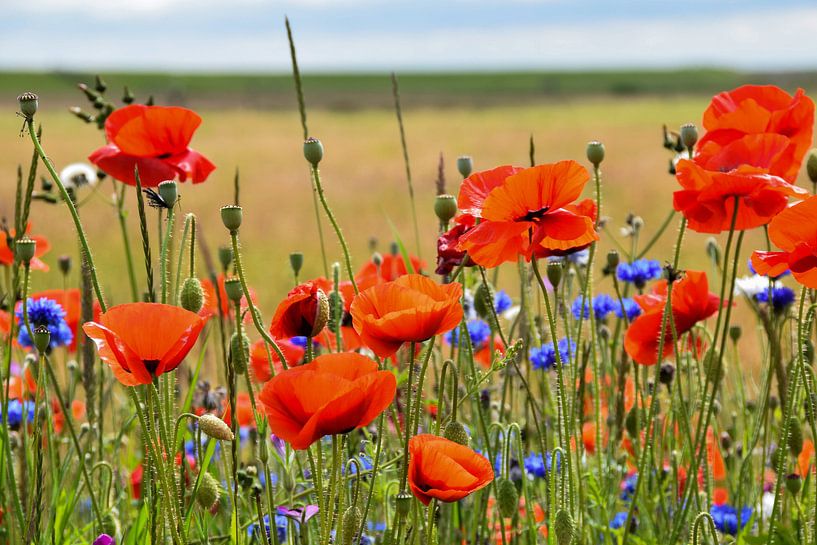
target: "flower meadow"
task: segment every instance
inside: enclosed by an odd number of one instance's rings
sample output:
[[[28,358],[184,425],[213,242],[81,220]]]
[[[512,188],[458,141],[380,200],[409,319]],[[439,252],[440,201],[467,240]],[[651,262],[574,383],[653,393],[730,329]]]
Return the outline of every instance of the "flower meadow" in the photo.
[[[82,151],[88,163],[55,166],[47,154],[47,128],[38,125],[39,97],[30,91],[18,96],[22,132],[33,148],[17,174],[12,217],[3,219],[0,252],[0,543],[73,544],[415,545],[817,543],[817,483],[815,473],[817,414],[813,348],[817,294],[817,153],[812,151],[815,103],[803,92],[751,84],[715,95],[699,120],[663,134],[675,190],[664,223],[654,227],[632,214],[619,234],[607,228],[603,142],[592,141],[572,158],[538,163],[532,141],[528,165],[493,165],[478,171],[468,156],[458,158],[456,183],[439,178],[436,195],[415,194],[408,175],[406,208],[416,233],[398,233],[388,251],[353,260],[345,237],[363,236],[349,224],[342,230],[325,195],[321,160],[333,148],[311,135],[293,46],[293,72],[304,137],[302,158],[311,176],[321,255],[291,254],[292,290],[273,308],[259,307],[265,272],[244,267],[242,247],[276,242],[242,238],[241,180],[226,188],[221,210],[184,211],[182,194],[216,183],[217,166],[192,145],[203,118],[187,108],[137,103],[130,91],[115,101],[102,79],[79,87],[92,106],[91,113],[73,107],[72,114],[101,132],[99,148]],[[104,184],[113,195],[112,225],[121,229],[120,270],[97,269],[82,218],[83,198]],[[77,231],[75,248],[54,248],[36,232],[47,212],[69,215]],[[708,234],[706,271],[686,267],[680,252],[689,231]],[[419,218],[432,218],[439,227],[435,264],[417,258]],[[36,278],[57,251],[63,285],[41,287]],[[115,301],[102,290],[112,276],[129,286],[131,298]],[[211,247],[200,235],[201,222],[223,225],[221,240]],[[317,278],[300,277],[304,259],[323,262],[325,275]],[[752,332],[735,324],[737,312],[755,317]],[[675,237],[671,254],[659,255],[655,243]],[[747,231],[760,231],[760,248],[743,243]],[[127,213],[140,219],[132,233],[123,219]],[[604,239],[617,249],[602,254],[597,247]],[[404,134],[395,79],[396,113]]]

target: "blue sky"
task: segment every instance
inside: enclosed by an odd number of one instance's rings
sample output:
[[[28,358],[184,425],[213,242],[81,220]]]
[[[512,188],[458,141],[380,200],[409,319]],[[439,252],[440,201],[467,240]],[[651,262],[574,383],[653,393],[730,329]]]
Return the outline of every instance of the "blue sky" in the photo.
[[[760,1],[756,0],[590,0],[412,0],[2,0],[0,23],[0,69],[164,70],[169,71],[282,71],[288,69],[288,55],[283,20],[287,14],[294,26],[301,63],[305,71],[457,70],[502,69],[585,69],[589,68],[713,66],[758,70],[817,69],[817,50],[813,38],[817,23],[817,2],[801,0]]]

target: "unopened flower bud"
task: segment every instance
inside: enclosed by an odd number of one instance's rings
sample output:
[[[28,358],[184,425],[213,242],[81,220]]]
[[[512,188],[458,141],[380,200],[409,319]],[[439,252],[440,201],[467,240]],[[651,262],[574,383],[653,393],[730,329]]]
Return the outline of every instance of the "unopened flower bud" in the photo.
[[[167,206],[170,207],[174,206],[178,198],[178,187],[176,182],[172,180],[166,180],[158,184],[158,193]]]
[[[501,478],[497,485],[497,502],[501,516],[504,518],[512,518],[519,508],[519,495],[515,485],[509,478]]]
[[[464,426],[460,423],[456,421],[453,421],[445,427],[444,437],[449,440],[462,445],[468,446],[470,442],[470,438]]]
[[[359,530],[363,520],[362,514],[358,506],[352,505],[344,512],[342,521],[343,533],[340,545],[358,545],[355,541],[356,534]]]
[[[220,246],[218,249],[218,254],[219,260],[222,266],[222,270],[226,271],[230,267],[233,258],[232,249],[230,246]]]
[[[299,252],[294,252],[289,254],[289,259],[291,268],[295,276],[299,274],[304,262],[304,257],[303,253]]]
[[[471,156],[460,156],[457,160],[457,168],[459,172],[463,178],[467,178],[472,173],[473,169],[473,162]]]
[[[130,104],[134,102],[135,98],[128,86],[125,86],[123,91],[123,95],[122,102],[126,104]]]
[[[796,473],[793,473],[786,476],[785,484],[787,491],[793,495],[797,495],[800,491],[802,486],[802,480],[801,476]]]
[[[706,241],[706,252],[710,259],[717,265],[720,263],[721,257],[721,251],[717,240],[713,237],[709,237]]]
[[[208,472],[203,472],[200,479],[198,488],[196,491],[196,502],[203,508],[208,510],[213,507],[218,500],[220,495],[220,485],[214,476]]]
[[[179,297],[179,303],[182,308],[191,312],[198,313],[203,306],[204,300],[204,295],[201,283],[196,277],[189,277],[184,282]]]
[[[696,126],[692,123],[688,123],[681,126],[680,131],[680,138],[682,143],[686,149],[693,149],[698,140],[698,131]]]
[[[659,382],[669,387],[673,380],[675,372],[675,368],[672,363],[666,362],[661,365],[659,372]]]
[[[592,141],[587,144],[586,151],[586,155],[588,160],[597,168],[604,159],[605,157],[605,147],[601,142],[597,141]]]
[[[225,279],[224,284],[225,291],[229,300],[235,303],[239,302],[243,296],[243,292],[241,283],[239,278],[235,277]]]
[[[310,137],[305,140],[303,147],[304,156],[306,159],[313,167],[317,167],[324,155],[324,149],[321,141],[312,137]]]
[[[210,437],[218,440],[229,441],[233,440],[234,436],[230,428],[223,420],[216,416],[208,413],[206,413],[199,418],[198,423],[201,431]]]
[[[95,85],[94,87],[97,92],[102,93],[103,93],[107,90],[107,86],[106,82],[102,79],[100,75],[96,75],[95,78]]]
[[[19,262],[27,264],[35,257],[37,244],[36,241],[27,237],[23,237],[15,243],[15,255]]]
[[[738,325],[732,325],[729,329],[729,336],[731,340],[735,343],[737,343],[741,337],[742,333],[742,328]]]
[[[434,205],[434,212],[442,223],[446,224],[456,216],[458,210],[456,198],[452,195],[448,194],[443,194],[436,197]]]
[[[20,112],[24,115],[26,119],[31,119],[36,113],[38,109],[38,96],[31,92],[26,92],[18,96],[18,103],[20,108]]]
[[[383,259],[382,255],[378,252],[374,252],[371,259],[373,263],[376,267],[380,267],[383,263]]]
[[[249,360],[250,339],[243,333],[240,337],[236,331],[231,337],[229,358],[237,374],[243,374],[247,369],[247,364]]]
[[[807,339],[803,341],[803,357],[805,361],[809,365],[813,364],[814,359],[814,346],[811,340]]]
[[[573,539],[575,531],[575,527],[573,519],[569,512],[563,509],[562,509],[557,512],[554,523],[554,532],[556,536],[557,545],[570,545]]]
[[[221,213],[221,218],[224,225],[231,233],[237,232],[242,223],[243,217],[243,212],[241,207],[237,205],[228,205],[222,207],[220,211]]]
[[[608,252],[607,257],[607,265],[610,270],[611,274],[615,271],[618,266],[620,262],[620,256],[617,250],[613,249]]]
[[[477,286],[474,292],[474,300],[473,305],[477,315],[484,319],[487,319],[492,316],[491,302],[493,301],[494,291],[492,286],[481,281]]]
[[[803,448],[803,444],[804,442],[802,430],[798,418],[792,417],[789,421],[789,431],[788,446],[790,451],[795,457],[799,455]]]
[[[546,272],[548,280],[555,291],[558,286],[561,280],[563,269],[563,264],[559,261],[555,261],[547,263],[547,268]]]
[[[60,270],[63,275],[68,275],[71,269],[72,265],[72,260],[70,256],[66,255],[61,255],[58,259],[58,266]]]

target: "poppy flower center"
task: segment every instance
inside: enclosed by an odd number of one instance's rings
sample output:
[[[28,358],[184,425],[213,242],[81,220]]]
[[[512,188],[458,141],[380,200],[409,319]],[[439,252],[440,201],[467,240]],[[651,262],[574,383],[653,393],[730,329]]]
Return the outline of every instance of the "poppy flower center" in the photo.
[[[143,359],[143,363],[146,369],[150,374],[152,376],[154,376],[160,362],[160,360],[156,359]]]
[[[523,216],[517,219],[517,221],[535,222],[537,220],[542,218],[546,214],[550,207],[546,206],[536,210],[530,211]]]

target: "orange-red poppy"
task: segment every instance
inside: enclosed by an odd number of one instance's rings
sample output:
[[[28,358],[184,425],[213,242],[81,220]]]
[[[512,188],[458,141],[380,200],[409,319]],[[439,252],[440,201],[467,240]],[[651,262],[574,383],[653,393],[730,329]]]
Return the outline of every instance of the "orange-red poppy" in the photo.
[[[65,423],[65,418],[58,401],[55,398],[52,402],[53,421],[54,429],[57,433],[62,433]],[[86,410],[86,403],[80,400],[73,400],[71,403],[71,412],[73,421],[75,422],[85,418]]]
[[[284,370],[279,357],[275,350],[269,348],[269,354],[264,340],[259,340],[252,345],[250,351],[250,361],[254,380],[261,383],[266,382],[272,377],[269,355],[271,355],[274,368],[276,375]],[[289,367],[296,366],[304,356],[305,349],[287,339],[277,339],[276,343],[283,354]]]
[[[220,311],[222,316],[230,316],[234,306],[229,299],[226,292],[225,283],[225,277],[222,273],[217,276],[218,292],[217,296],[213,283],[208,279],[201,279],[201,283],[204,294],[204,303],[199,313],[203,317],[207,318],[218,315]],[[249,307],[246,297],[242,296],[240,303],[241,312],[244,313]],[[256,295],[253,288],[249,288],[251,298],[254,303],[256,302]],[[244,322],[251,322],[252,318],[249,313],[245,314]]]
[[[791,269],[792,275],[797,282],[809,288],[817,288],[817,221],[817,195],[782,211],[771,221],[768,231],[771,242],[783,251],[755,251],[751,258],[753,267],[757,273],[763,275],[778,276]]]
[[[411,491],[418,500],[427,506],[433,498],[445,502],[456,502],[488,485],[494,480],[494,473],[489,460],[468,447],[432,434],[421,434],[412,437],[409,441],[409,454],[408,481]]]
[[[284,300],[279,304],[273,317],[269,331],[274,338],[307,337],[315,337],[321,332],[326,323],[328,316],[327,297],[325,293],[317,283],[310,281],[301,284],[292,289]]]
[[[111,369],[117,379],[125,386],[134,386],[138,384],[150,384],[153,378],[177,368],[196,342],[206,320],[194,313],[179,307],[157,303],[128,303],[109,308],[107,312],[101,314],[98,321],[84,323],[83,329],[88,337],[96,344],[99,356]]]
[[[809,439],[805,439],[803,442],[803,447],[797,458],[797,470],[802,478],[805,478],[808,474],[810,469],[814,469],[812,461],[815,451],[814,443]]]
[[[765,173],[760,169],[746,165],[740,165],[730,171],[708,170],[695,161],[680,160],[676,168],[676,178],[683,188],[673,194],[673,207],[686,217],[690,229],[704,233],[718,233],[729,230],[732,224],[736,199],[738,204],[738,213],[735,219],[735,229],[740,231],[764,225],[787,206],[790,197],[803,200],[808,194],[806,190],[788,183],[782,178]]]
[[[334,353],[319,356],[309,363],[283,371],[272,378],[265,384],[259,397],[264,406],[272,433],[286,441],[296,450],[303,450],[325,435],[341,434],[369,424],[393,401],[396,390],[396,378],[391,371],[379,371],[375,362],[357,353]]]
[[[726,467],[725,462],[721,453],[719,445],[712,428],[711,427],[707,429],[706,436],[706,442],[705,446],[707,455],[707,460],[714,480],[721,481],[726,478]]]
[[[350,304],[353,326],[360,336],[364,344],[381,357],[391,356],[406,342],[422,342],[452,329],[460,323],[463,313],[460,303],[463,287],[458,283],[440,285],[423,275],[404,275],[394,281],[375,285],[359,293]]]
[[[585,213],[593,207],[586,203],[574,204],[581,194],[589,178],[587,170],[575,161],[562,161],[521,170],[512,167],[502,167],[470,176],[461,187],[458,201],[462,211],[482,219],[480,223],[460,236],[457,249],[466,251],[472,260],[485,267],[494,267],[502,263],[516,261],[520,254],[529,260],[533,257],[542,257],[583,247],[598,239],[593,219]]]
[[[65,320],[74,335],[68,349],[72,352],[76,351],[77,344],[79,323],[81,319],[81,294],[78,288],[66,289],[68,290],[57,289],[46,290],[32,294],[28,297],[35,300],[45,298],[55,302],[65,311]],[[101,310],[98,301],[93,301],[93,307],[92,320],[98,320]]]
[[[674,352],[673,329],[667,320],[663,352],[662,356],[658,354],[662,318],[667,296],[667,283],[664,279],[654,286],[652,293],[634,297],[644,312],[632,322],[625,335],[624,346],[630,357],[637,363],[644,365],[654,365],[661,359],[668,357]],[[697,323],[716,313],[720,307],[719,297],[709,291],[706,273],[698,271],[687,271],[684,277],[674,285],[672,299],[672,314],[676,331],[679,336],[685,334]]]
[[[255,416],[253,412],[250,394],[242,391],[237,393],[236,398],[236,412],[238,427],[249,427],[254,428],[256,425]],[[225,410],[223,414],[222,419],[229,427],[232,423],[232,413],[229,400],[225,399]]]
[[[789,182],[795,181],[805,153],[811,147],[815,107],[813,101],[799,88],[793,97],[776,86],[745,85],[731,91],[718,94],[712,100],[703,117],[703,126],[707,131],[698,143],[694,160],[703,166],[709,164],[708,170],[732,170],[737,163],[765,168],[768,173],[781,177]],[[762,154],[756,152],[757,148],[765,148]]]
[[[0,337],[5,337],[9,334],[11,325],[11,321],[10,314],[7,312],[0,310]]]
[[[31,270],[49,271],[49,266],[40,259],[38,259],[50,250],[50,244],[46,238],[42,236],[28,234],[28,237],[36,242],[35,257],[31,260],[30,265]],[[5,231],[0,234],[0,265],[11,266],[14,262],[14,252],[9,246]],[[15,230],[11,229],[8,234],[13,239],[15,236]],[[27,234],[30,228],[25,230]]]
[[[354,288],[351,281],[340,281],[338,288],[338,292],[341,297],[343,304],[343,313],[340,322],[340,334],[342,345],[342,350],[349,351],[357,350],[363,346],[359,336],[352,326],[352,320],[349,312],[351,304],[354,298],[355,294]],[[335,331],[331,330],[327,327],[314,340],[323,346],[330,349],[334,349],[338,346]],[[334,290],[334,282],[323,277],[319,277],[310,282],[316,284],[328,297]],[[363,284],[359,284],[357,289],[363,289]],[[372,284],[380,281],[375,281]]]
[[[404,275],[409,274],[405,261],[402,255],[398,254],[387,254],[381,256],[382,261],[380,265],[376,265],[371,259],[361,267],[355,276],[356,283],[361,291],[378,283],[392,281]],[[409,257],[414,273],[418,274],[422,273],[427,263],[416,256],[410,255]]]
[[[183,182],[189,179],[194,183],[204,182],[215,167],[205,156],[189,147],[190,140],[202,119],[193,111],[178,107],[131,105],[118,109],[109,115],[104,125],[108,144],[94,151],[88,159],[99,168],[114,178],[130,185],[135,185],[134,169],[138,167],[142,187],[156,187],[161,181],[178,179]]]

